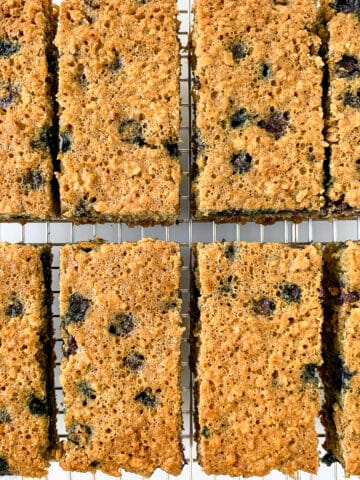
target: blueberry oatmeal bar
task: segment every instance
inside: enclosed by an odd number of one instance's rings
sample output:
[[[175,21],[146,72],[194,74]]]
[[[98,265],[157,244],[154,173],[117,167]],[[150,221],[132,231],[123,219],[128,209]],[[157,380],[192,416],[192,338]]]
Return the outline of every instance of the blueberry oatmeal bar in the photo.
[[[332,213],[336,216],[353,216],[360,213],[360,61],[360,3],[356,0],[337,0],[328,2],[328,14],[329,20],[327,25],[328,33],[329,103],[329,122],[327,136],[331,147],[330,170],[330,183],[328,191],[328,196],[332,203]]]
[[[196,432],[199,461],[206,474],[241,476],[263,476],[275,468],[290,476],[299,469],[316,474],[318,467],[317,435],[314,421],[320,409],[320,401],[317,368],[322,362],[321,351],[322,310],[320,301],[322,260],[320,245],[305,245],[265,244],[235,242],[228,243],[196,244],[193,251],[196,257],[192,315],[192,348],[191,365],[195,374]]]
[[[322,414],[322,419],[326,432],[325,448],[328,452],[324,459],[325,462],[339,461],[343,466],[347,475],[360,475],[360,440],[359,436],[360,422],[359,397],[360,383],[359,363],[360,325],[360,244],[350,241],[343,244],[327,244],[324,255],[325,268],[324,281],[324,289],[326,294],[325,315],[325,320],[323,332],[323,345],[324,367],[321,372],[325,387],[325,402]]]
[[[0,5],[0,177],[0,220],[8,220],[16,218],[44,219],[54,214],[54,203],[51,185],[53,174],[52,156],[53,116],[53,103],[51,94],[52,76],[50,69],[52,63],[52,42],[55,32],[55,18],[51,0],[1,0]]]
[[[56,446],[55,417],[53,382],[52,324],[51,319],[51,255],[49,247],[1,243],[0,248],[0,328],[1,332],[0,365],[0,475],[17,475],[29,477],[41,477],[46,474],[50,459]]]
[[[196,161],[193,171],[193,192],[195,217],[202,220],[229,221],[251,221],[270,223],[278,219],[299,219],[311,215],[318,216],[323,214],[323,167],[325,144],[322,133],[323,128],[322,93],[323,62],[319,55],[320,39],[316,32],[319,27],[319,11],[314,0],[265,1],[249,0],[241,2],[234,0],[194,0],[195,25],[192,36],[192,43],[195,78],[193,92],[196,108],[195,136],[194,140]]]
[[[179,155],[180,104],[179,93],[179,46],[177,38],[177,13],[176,0],[106,0],[100,1],[78,0],[64,0],[60,7],[60,26],[56,42],[60,52],[59,72],[60,136],[60,153],[61,171],[59,178],[63,216],[77,222],[96,221],[124,221],[131,225],[173,224],[178,217],[180,172]]]
[[[87,242],[65,246],[61,251],[60,280],[60,310],[64,343],[61,380],[64,389],[65,421],[68,434],[61,463],[64,469],[84,472],[100,470],[110,475],[119,476],[119,468],[148,477],[158,467],[173,475],[180,474],[183,464],[181,437],[180,343],[183,329],[181,323],[179,290],[181,258],[178,244],[146,239],[136,243],[106,244]]]

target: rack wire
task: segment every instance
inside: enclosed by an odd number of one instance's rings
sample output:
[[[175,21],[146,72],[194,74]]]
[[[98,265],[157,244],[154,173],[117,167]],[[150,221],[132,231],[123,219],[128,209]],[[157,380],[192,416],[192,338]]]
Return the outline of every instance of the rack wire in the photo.
[[[180,477],[174,477],[158,470],[152,475],[151,480],[170,480],[176,478],[180,480],[224,480],[231,477],[219,476],[208,476],[203,473],[196,460],[196,447],[193,437],[194,430],[193,421],[192,375],[188,367],[189,346],[187,341],[189,332],[190,271],[191,259],[190,247],[193,242],[209,242],[219,240],[236,241],[278,242],[339,241],[360,239],[360,219],[330,222],[309,220],[299,224],[286,221],[277,223],[271,226],[262,226],[251,223],[245,225],[205,223],[197,222],[191,219],[189,203],[190,191],[190,182],[189,175],[191,158],[190,145],[192,116],[191,95],[191,71],[186,47],[192,22],[192,0],[178,0],[180,27],[179,36],[182,48],[181,57],[181,76],[180,80],[182,121],[181,130],[182,145],[180,149],[183,178],[181,186],[181,206],[180,223],[169,227],[130,228],[123,224],[112,223],[92,225],[76,225],[66,222],[29,223],[25,225],[0,223],[0,241],[31,243],[47,243],[51,245],[54,258],[52,269],[53,276],[52,285],[54,296],[53,312],[56,342],[55,347],[57,358],[55,377],[56,396],[58,409],[57,426],[60,437],[66,438],[62,401],[62,390],[59,383],[59,369],[61,354],[60,322],[58,304],[59,282],[59,250],[64,244],[85,240],[101,238],[110,242],[135,241],[145,237],[151,237],[180,243],[183,260],[181,275],[181,290],[183,302],[182,316],[184,324],[188,327],[182,340],[182,368],[183,417],[184,421],[182,436],[187,463]],[[115,478],[101,473],[94,475],[62,471],[55,461],[51,466],[47,480],[108,480]],[[341,467],[336,464],[331,467],[321,465],[317,476],[304,473],[297,473],[294,480],[343,480],[345,476]],[[289,480],[288,476],[274,472],[263,478],[267,480]],[[319,450],[324,453],[321,448],[324,432],[318,419],[317,428],[319,439]],[[123,480],[142,480],[140,476],[123,472]],[[2,477],[6,480],[21,480],[23,477]]]

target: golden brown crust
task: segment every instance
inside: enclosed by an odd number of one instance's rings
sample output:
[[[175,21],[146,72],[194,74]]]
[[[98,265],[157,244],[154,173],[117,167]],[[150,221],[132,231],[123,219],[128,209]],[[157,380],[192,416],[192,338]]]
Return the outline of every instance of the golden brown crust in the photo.
[[[325,365],[322,374],[324,382],[326,402],[323,409],[322,418],[326,431],[326,438],[324,446],[334,460],[341,462],[347,475],[360,475],[360,440],[359,436],[360,422],[359,397],[360,381],[359,363],[360,326],[360,243],[350,241],[345,244],[328,244],[325,250],[324,257],[328,274],[325,278],[327,299],[326,310],[327,314],[324,332],[323,349]]]
[[[0,475],[13,474],[29,477],[41,477],[46,474],[55,440],[53,426],[53,409],[54,395],[50,372],[53,366],[51,358],[52,338],[51,314],[48,310],[48,287],[45,283],[50,281],[48,274],[50,267],[49,259],[50,251],[49,247],[40,247],[28,245],[0,244],[0,328],[1,332],[0,361],[0,376],[1,380],[0,399]]]
[[[303,245],[295,248],[287,244],[229,243],[197,244],[195,251],[197,261],[196,282],[200,295],[198,301],[200,319],[193,329],[193,336],[197,345],[196,380],[198,458],[206,474],[224,474],[236,476],[264,476],[274,468],[292,476],[297,469],[316,473],[318,466],[317,436],[314,423],[320,407],[319,389],[315,375],[316,367],[321,364],[321,337],[322,313],[320,299],[322,257],[319,245]]]
[[[178,149],[180,124],[179,71],[179,46],[177,38],[176,0],[151,0],[144,2],[133,0],[106,0],[99,2],[86,2],[82,0],[63,0],[60,9],[60,25],[56,42],[60,52],[59,73],[60,135],[64,140],[60,155],[61,171],[59,178],[63,217],[83,221],[87,219],[123,220],[131,224],[173,224],[178,217],[180,172]]]
[[[53,104],[51,96],[51,85],[52,79],[48,64],[47,57],[54,34],[55,27],[50,0],[2,0],[0,4],[0,118],[1,125],[0,136],[0,213],[3,218],[20,217],[36,219],[44,219],[54,214],[54,205],[51,188],[53,173],[51,151],[51,142],[53,118]]]
[[[292,211],[294,217],[307,213],[316,216],[322,215],[321,209],[324,205],[323,190],[323,170],[324,152],[322,98],[322,60],[319,55],[320,39],[315,33],[319,16],[315,1],[292,0],[285,5],[268,0],[261,3],[255,0],[240,2],[233,0],[195,0],[195,23],[192,38],[196,78],[193,93],[196,103],[196,123],[197,175],[193,182],[197,218],[206,219],[225,213],[230,221],[232,216],[248,221],[249,217],[259,221],[267,217],[266,212],[271,210],[273,217],[288,218]]]
[[[341,216],[351,209],[359,212],[360,208],[360,97],[360,17],[350,13],[336,13],[331,7],[328,12],[332,17],[326,25],[329,33],[328,54],[329,80],[329,102],[330,114],[327,138],[331,146],[330,175],[330,185],[328,191],[328,195],[333,204],[333,209],[335,216]]]
[[[108,244],[81,243],[64,247],[61,251],[60,311],[63,321],[62,326],[65,358],[62,363],[61,381],[64,389],[65,421],[69,437],[65,444],[61,465],[65,470],[88,471],[99,470],[118,477],[120,468],[149,477],[154,469],[159,467],[174,475],[180,474],[184,462],[180,439],[181,429],[180,346],[182,331],[180,309],[179,289],[181,260],[179,247],[176,243],[148,240],[143,240],[136,243]],[[80,313],[82,304],[84,314],[76,319],[76,312]]]

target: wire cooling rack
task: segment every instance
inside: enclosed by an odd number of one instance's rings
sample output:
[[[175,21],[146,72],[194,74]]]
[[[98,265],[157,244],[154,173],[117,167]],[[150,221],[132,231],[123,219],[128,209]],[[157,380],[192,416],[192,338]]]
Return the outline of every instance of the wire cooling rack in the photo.
[[[25,225],[0,223],[0,241],[32,243],[51,243],[54,258],[52,266],[54,299],[53,311],[55,331],[57,361],[55,375],[56,396],[58,409],[57,428],[61,439],[66,437],[63,415],[62,392],[59,382],[59,367],[61,356],[60,322],[58,304],[59,282],[59,251],[62,245],[73,242],[101,238],[110,242],[135,241],[145,237],[150,237],[180,242],[183,261],[181,276],[181,290],[183,302],[182,316],[184,324],[189,327],[189,314],[190,246],[192,242],[209,242],[217,240],[238,241],[274,242],[343,241],[349,239],[360,240],[360,219],[330,222],[309,220],[297,225],[290,222],[279,222],[271,226],[261,226],[251,223],[245,225],[202,223],[191,220],[189,206],[190,185],[189,181],[190,159],[190,144],[192,116],[191,107],[191,78],[188,56],[185,48],[188,42],[189,29],[192,23],[191,0],[178,0],[180,27],[179,37],[183,49],[181,53],[181,77],[180,82],[182,103],[181,108],[182,117],[181,136],[182,140],[181,153],[181,164],[184,176],[181,186],[181,207],[180,224],[168,227],[130,228],[123,224],[82,225],[78,226],[65,222],[29,223]],[[168,480],[176,478],[180,480],[225,480],[231,477],[219,476],[208,476],[203,473],[196,460],[196,447],[193,437],[193,424],[192,377],[188,367],[189,346],[187,341],[189,332],[187,327],[182,344],[182,363],[183,421],[183,441],[187,463],[180,477],[174,477],[158,470],[152,475],[151,480]],[[99,472],[95,475],[65,472],[61,470],[57,463],[53,463],[46,478],[50,480],[108,480],[114,478]],[[317,476],[298,472],[294,480],[344,480],[344,473],[340,465],[336,464],[331,467],[321,465]],[[322,447],[324,433],[319,420],[317,421],[320,455],[324,454]],[[289,480],[288,476],[274,472],[263,478],[267,480]],[[123,472],[123,480],[141,480],[143,477]],[[23,477],[2,477],[6,480],[19,480]],[[61,0],[54,2],[59,4]]]

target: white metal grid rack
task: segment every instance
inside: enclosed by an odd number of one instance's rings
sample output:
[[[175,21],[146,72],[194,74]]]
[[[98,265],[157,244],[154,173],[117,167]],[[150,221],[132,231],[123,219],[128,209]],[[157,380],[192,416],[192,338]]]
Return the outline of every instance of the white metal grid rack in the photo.
[[[266,242],[342,241],[349,239],[360,240],[360,219],[330,222],[309,220],[297,225],[290,222],[279,222],[271,226],[261,226],[251,223],[245,225],[204,223],[191,221],[189,201],[190,191],[189,173],[190,167],[191,107],[191,76],[187,52],[184,48],[181,55],[181,76],[180,83],[182,103],[181,108],[182,117],[181,136],[182,140],[181,153],[181,164],[184,176],[181,186],[181,207],[180,224],[168,227],[130,228],[123,224],[84,225],[78,226],[64,222],[30,223],[25,225],[0,223],[0,241],[51,244],[54,258],[52,270],[53,276],[52,285],[54,293],[54,303],[53,308],[56,342],[57,361],[55,375],[56,396],[58,409],[57,427],[61,439],[66,436],[62,410],[62,392],[59,382],[59,365],[61,357],[60,323],[58,305],[59,279],[59,250],[63,244],[85,240],[90,240],[98,237],[111,242],[134,241],[146,237],[151,237],[180,242],[183,261],[181,276],[181,290],[183,301],[182,313],[184,324],[189,327],[189,316],[190,247],[193,242],[207,242],[224,239],[228,241],[236,240]],[[180,477],[174,477],[158,470],[152,475],[151,480],[168,480],[176,478],[180,480],[225,480],[231,477],[204,475],[196,461],[196,446],[193,440],[193,428],[192,377],[188,367],[189,346],[187,340],[189,332],[188,328],[183,337],[182,347],[183,430],[183,440],[187,463]],[[192,0],[178,0],[180,27],[179,37],[183,48],[187,45],[189,32],[192,21],[191,6]],[[99,473],[97,475],[63,472],[57,463],[52,463],[47,480],[103,480],[115,478]],[[304,473],[296,473],[295,480],[341,480],[345,478],[342,468],[337,464],[330,467],[321,465],[317,476]],[[269,480],[288,480],[288,476],[273,472],[264,479]],[[316,422],[319,435],[319,448],[322,454],[323,430],[319,421]],[[141,480],[143,477],[123,472],[123,480]],[[19,480],[23,477],[2,477],[6,480]],[[56,0],[58,4],[62,1]]]

